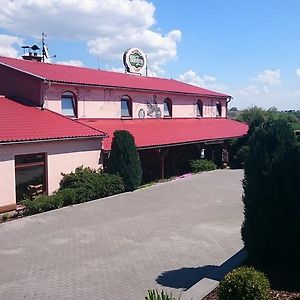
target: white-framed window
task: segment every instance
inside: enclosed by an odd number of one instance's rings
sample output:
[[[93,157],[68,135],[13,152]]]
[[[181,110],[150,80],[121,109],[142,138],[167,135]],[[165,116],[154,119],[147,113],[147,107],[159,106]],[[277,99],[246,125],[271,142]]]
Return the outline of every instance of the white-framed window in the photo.
[[[196,103],[196,117],[203,117],[203,102],[200,100],[199,99]]]
[[[222,106],[220,101],[217,101],[216,104],[216,117],[221,117],[222,115]]]
[[[121,101],[121,118],[132,118],[132,101],[130,97],[128,96],[122,96]]]
[[[169,118],[173,117],[172,116],[172,103],[170,99],[168,98],[167,97],[164,101],[164,117]]]
[[[67,91],[68,92],[64,92],[61,97],[61,110],[63,115],[71,117],[77,117],[77,100],[75,95],[71,92]]]

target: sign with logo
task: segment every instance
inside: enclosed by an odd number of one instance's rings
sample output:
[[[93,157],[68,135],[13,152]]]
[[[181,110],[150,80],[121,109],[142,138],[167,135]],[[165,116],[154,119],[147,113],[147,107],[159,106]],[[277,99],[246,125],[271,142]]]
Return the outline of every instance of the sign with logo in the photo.
[[[140,73],[141,70],[145,67],[146,63],[146,57],[145,55],[140,49],[136,48],[130,48],[124,52],[123,58],[123,62],[127,72],[134,73]]]

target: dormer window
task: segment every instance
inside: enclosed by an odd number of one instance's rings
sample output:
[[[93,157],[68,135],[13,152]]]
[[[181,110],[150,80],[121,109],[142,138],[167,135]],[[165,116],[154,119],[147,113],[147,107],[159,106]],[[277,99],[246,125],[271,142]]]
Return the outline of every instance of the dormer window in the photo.
[[[203,104],[201,100],[198,100],[196,104],[196,117],[203,117]]]
[[[61,97],[61,110],[63,115],[70,117],[77,117],[77,103],[76,96],[71,92],[64,92]]]
[[[132,118],[132,100],[127,96],[122,96],[121,101],[121,118]]]
[[[218,102],[217,100],[216,105],[216,117],[221,117],[222,113],[222,106],[219,100]]]
[[[168,98],[167,97],[164,101],[164,117],[167,118],[171,118],[172,116],[172,103],[170,99]]]

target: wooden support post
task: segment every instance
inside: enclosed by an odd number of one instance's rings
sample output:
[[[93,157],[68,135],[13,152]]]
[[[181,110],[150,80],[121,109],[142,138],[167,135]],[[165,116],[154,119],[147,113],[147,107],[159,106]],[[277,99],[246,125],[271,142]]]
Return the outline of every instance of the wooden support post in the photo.
[[[155,151],[157,154],[159,159],[160,167],[161,179],[164,179],[165,175],[165,157],[168,151],[168,148],[157,148],[159,149],[155,149]]]

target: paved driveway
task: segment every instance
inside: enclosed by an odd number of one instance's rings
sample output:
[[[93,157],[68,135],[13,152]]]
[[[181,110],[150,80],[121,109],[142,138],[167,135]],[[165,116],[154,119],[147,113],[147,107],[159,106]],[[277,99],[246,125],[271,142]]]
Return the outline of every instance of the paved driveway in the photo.
[[[200,279],[199,274],[211,265],[220,265],[243,247],[240,238],[240,227],[242,219],[241,182],[243,175],[242,170],[218,170],[185,178],[124,194],[18,220],[0,225],[0,299],[66,299],[135,300],[144,299],[147,288],[159,288],[170,289],[176,294],[192,285]]]

